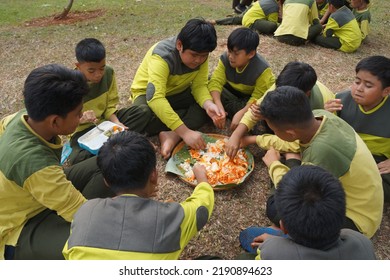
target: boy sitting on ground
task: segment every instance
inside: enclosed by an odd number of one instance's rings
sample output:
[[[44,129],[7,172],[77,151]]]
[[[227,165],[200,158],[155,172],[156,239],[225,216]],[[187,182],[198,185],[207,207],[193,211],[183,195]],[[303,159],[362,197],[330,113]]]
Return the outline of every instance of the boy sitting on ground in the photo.
[[[161,146],[161,154],[165,159],[169,158],[173,149],[181,139],[189,146],[195,149],[204,149],[206,145],[201,132],[195,131],[205,124],[209,116],[214,122],[216,118],[224,118],[223,114],[213,102],[207,87],[209,71],[208,67],[209,55],[217,46],[217,36],[214,26],[202,19],[192,19],[187,22],[178,35],[157,43],[149,49],[135,75],[131,88],[131,97],[133,101],[133,106],[147,106],[150,113],[144,115],[143,122],[147,124],[145,131],[148,136],[159,134]]]
[[[351,2],[352,12],[354,15],[358,23],[362,36],[362,40],[363,40],[368,36],[370,28],[369,27],[371,20],[371,14],[369,8],[370,1],[368,0],[352,0]]]
[[[76,66],[79,71],[85,76],[89,84],[89,92],[83,99],[83,114],[80,120],[80,124],[77,128],[75,134],[72,135],[70,142],[72,148],[72,152],[69,157],[69,163],[72,164],[79,162],[93,156],[90,152],[80,147],[77,140],[81,136],[95,127],[95,125],[108,120],[126,129],[139,132],[143,131],[147,124],[142,120],[149,112],[146,106],[123,108],[118,110],[117,107],[119,100],[115,74],[114,70],[106,64],[106,51],[104,45],[98,40],[94,38],[87,38],[80,41],[75,48],[76,60],[77,58]]]
[[[96,199],[86,202],[76,214],[72,223],[71,232],[69,239],[63,250],[65,258],[70,260],[81,259],[128,259],[147,260],[178,259],[188,242],[200,231],[210,218],[214,205],[214,191],[207,181],[206,168],[196,163],[193,169],[198,183],[191,196],[181,203],[170,202],[164,203],[150,199],[157,193],[158,176],[156,165],[156,156],[153,146],[145,137],[136,132],[124,131],[110,137],[100,150],[98,154],[98,164],[101,169],[107,185],[116,193],[116,197],[108,199]]]
[[[382,180],[375,162],[368,148],[356,132],[345,121],[331,113],[324,110],[311,110],[309,101],[304,92],[294,87],[282,86],[266,95],[260,106],[260,112],[268,125],[280,139],[290,142],[299,140],[299,149],[301,154],[302,164],[309,164],[322,167],[340,180],[346,194],[346,218],[343,227],[358,231],[370,238],[375,234],[381,222],[383,209],[383,195]],[[278,157],[274,156],[266,162],[272,181],[276,186],[286,172],[290,169],[280,162]],[[273,199],[270,195],[268,206],[274,206]],[[270,217],[271,222],[275,220]],[[277,211],[270,211],[271,214]]]
[[[274,82],[275,78],[268,63],[262,56],[257,53],[257,48],[259,44],[259,35],[254,31],[245,27],[235,29],[229,36],[227,43],[227,51],[222,54],[209,82],[208,88],[213,98],[215,104],[219,107],[222,112],[227,112],[227,116],[232,120],[230,128],[232,131],[236,128],[243,116],[252,104],[263,95],[266,91]],[[216,124],[220,128],[224,127],[225,118]]]
[[[87,198],[106,197],[113,194],[105,187],[102,175],[96,163],[96,156],[80,163],[64,169],[60,164],[62,145],[58,135],[67,135],[73,133],[78,125],[82,112],[82,99],[88,92],[88,85],[82,74],[78,71],[71,70],[59,65],[53,64],[34,69],[28,76],[24,85],[23,95],[26,109],[12,115],[1,121],[3,133],[0,138],[0,259],[63,259],[62,249],[69,235],[70,223],[74,214]]]
[[[345,194],[339,180],[323,169],[317,166],[303,165],[292,169],[285,174],[279,183],[274,195],[277,212],[280,219],[281,230],[288,235],[284,237],[272,235],[266,233],[253,239],[253,247],[259,247],[256,259],[269,260],[376,260],[373,244],[369,239],[360,233],[349,229],[343,229],[346,210]]]
[[[305,93],[309,100],[311,109],[323,109],[326,102],[334,99],[334,93],[317,79],[317,75],[315,69],[310,65],[303,62],[294,61],[286,64],[282,71],[280,73],[274,85],[266,92],[264,96],[257,100],[255,105],[251,107],[241,120],[237,128],[232,134],[227,144],[227,154],[231,157],[235,155],[245,134],[254,128],[259,119],[257,117],[259,114],[258,108],[262,101],[269,91],[273,91],[276,87],[285,86],[293,86],[305,92]],[[268,149],[270,140],[274,141],[273,137],[269,138],[267,134],[257,137],[257,143],[264,149]],[[260,119],[261,125],[266,128],[264,132],[273,134],[264,121]],[[288,151],[292,152],[294,149]]]
[[[315,43],[323,47],[328,48],[334,49],[349,53],[355,51],[359,48],[361,44],[362,38],[361,32],[359,26],[355,17],[349,8],[344,5],[344,0],[328,0],[329,4],[329,10],[331,14],[325,27],[323,33],[317,36],[314,40]]]
[[[332,112],[337,111],[338,116],[352,126],[363,140],[373,155],[382,178],[384,194],[384,198],[386,202],[390,202],[390,103],[390,59],[383,56],[373,56],[362,59],[356,66],[356,76],[354,81],[350,90],[336,94],[336,99],[329,101],[326,105],[326,109]]]

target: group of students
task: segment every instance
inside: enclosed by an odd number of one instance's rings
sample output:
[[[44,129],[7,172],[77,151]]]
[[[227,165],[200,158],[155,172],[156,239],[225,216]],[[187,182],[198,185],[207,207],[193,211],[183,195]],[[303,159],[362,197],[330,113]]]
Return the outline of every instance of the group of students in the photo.
[[[253,29],[262,34],[272,34],[278,41],[292,45],[302,45],[310,41],[321,46],[338,50],[345,52],[354,52],[359,48],[362,42],[367,36],[369,32],[369,25],[371,18],[369,7],[369,0],[351,0],[350,3],[344,0],[258,0],[240,15],[216,20],[210,20],[211,23],[221,25],[241,25]]]
[[[193,168],[198,184],[189,198],[182,202],[162,202],[151,199],[157,192],[158,180],[155,149],[146,136],[159,135],[161,155],[167,159],[175,146],[181,139],[192,148],[203,149],[207,145],[198,129],[210,120],[220,129],[226,126],[226,117],[231,119],[231,135],[226,146],[226,153],[233,159],[240,147],[255,143],[268,151],[263,158],[276,191],[267,201],[267,215],[281,236],[263,234],[249,239],[249,244],[259,249],[256,253],[258,259],[341,259],[371,259],[376,257],[370,239],[375,234],[381,222],[384,199],[389,200],[389,129],[384,128],[389,110],[390,79],[389,58],[378,56],[364,58],[356,67],[356,78],[350,92],[341,94],[339,99],[319,81],[313,68],[304,62],[289,62],[276,80],[268,63],[257,51],[260,35],[248,28],[238,28],[228,36],[228,50],[222,54],[215,70],[209,80],[208,57],[218,44],[214,25],[202,19],[190,19],[176,36],[158,42],[149,49],[135,75],[131,88],[132,106],[117,110],[118,97],[114,70],[106,65],[104,46],[97,39],[84,39],[76,45],[77,71],[57,64],[46,65],[33,70],[27,77],[23,90],[25,109],[1,120],[0,131],[0,258],[11,259],[152,259],[177,259],[189,241],[209,221],[214,205],[214,192],[208,182],[205,167],[197,163]],[[111,136],[99,151],[97,157],[78,147],[77,138],[104,120],[110,120],[127,129],[123,132]],[[60,135],[71,135],[72,151],[69,168],[59,164],[62,148]],[[262,121],[266,124],[267,133],[256,136],[247,135],[255,124]],[[280,242],[272,238],[284,238]],[[330,112],[339,112],[339,117]]]

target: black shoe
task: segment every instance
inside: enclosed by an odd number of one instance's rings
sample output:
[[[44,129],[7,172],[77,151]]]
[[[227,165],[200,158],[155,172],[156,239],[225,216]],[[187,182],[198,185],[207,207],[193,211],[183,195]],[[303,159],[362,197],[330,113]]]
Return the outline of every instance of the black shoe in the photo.
[[[234,9],[234,11],[238,14],[240,14],[246,11],[247,7],[244,5],[241,4],[237,5]]]

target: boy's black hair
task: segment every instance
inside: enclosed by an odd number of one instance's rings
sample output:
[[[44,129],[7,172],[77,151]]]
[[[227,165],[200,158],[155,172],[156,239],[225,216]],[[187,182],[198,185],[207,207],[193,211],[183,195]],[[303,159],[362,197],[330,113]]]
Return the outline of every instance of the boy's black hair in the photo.
[[[106,58],[106,53],[104,45],[98,40],[94,38],[86,38],[82,40],[76,45],[75,51],[76,57],[76,58],[79,63],[86,62],[95,62],[97,63],[101,61]]]
[[[297,243],[307,247],[325,250],[333,246],[338,239],[345,220],[346,207],[345,194],[340,181],[330,173],[318,166],[306,165],[302,165],[293,168],[285,174],[279,183],[275,193],[275,203],[282,222],[290,237]]]
[[[51,115],[58,115],[65,118],[69,112],[73,111],[78,106],[82,103],[82,98],[88,93],[89,88],[84,76],[81,72],[69,69],[64,66],[56,64],[50,64],[35,69],[29,74],[25,81],[23,90],[24,102],[29,118],[35,121],[42,121],[47,117]]]
[[[303,91],[297,88],[290,86],[282,86],[277,88],[273,91],[270,91],[264,98],[260,105],[260,110],[263,117],[268,121],[280,126],[284,126],[305,127],[309,121],[311,121],[314,117],[311,109],[309,100]]]
[[[103,145],[98,152],[97,163],[102,172],[103,176],[107,183],[114,192],[118,194],[124,191],[129,191],[137,189],[142,189],[146,187],[148,179],[151,173],[156,166],[156,156],[155,151],[152,145],[146,137],[134,131],[125,131],[112,135]]]
[[[293,86],[307,93],[309,91],[313,88],[317,81],[317,75],[313,67],[309,64],[302,62],[294,61],[286,64],[276,80],[276,87],[285,86]]]
[[[228,50],[233,51],[234,49],[239,50],[244,50],[247,54],[254,50],[256,50],[259,44],[259,37],[258,33],[251,29],[246,27],[242,27],[236,29],[232,31],[228,38],[227,43]]]
[[[359,61],[355,69],[356,73],[357,73],[362,70],[363,71],[367,71],[371,73],[372,75],[377,77],[380,81],[382,85],[382,89],[383,89],[390,86],[390,59],[384,56],[370,56]]]
[[[338,9],[345,5],[345,0],[328,0],[328,2],[329,4],[334,6],[337,10]]]
[[[212,52],[216,48],[217,44],[217,36],[216,31],[213,25],[205,20],[200,18],[195,18],[189,20],[186,24],[181,30],[177,37],[182,43],[183,47],[183,51],[189,49],[196,52]]]

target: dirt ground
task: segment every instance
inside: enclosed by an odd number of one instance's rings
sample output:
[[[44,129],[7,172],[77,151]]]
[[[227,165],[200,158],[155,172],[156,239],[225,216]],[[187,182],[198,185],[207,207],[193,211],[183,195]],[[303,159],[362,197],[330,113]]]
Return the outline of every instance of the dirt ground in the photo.
[[[226,259],[234,259],[242,250],[239,244],[238,237],[241,230],[249,226],[266,226],[270,224],[265,215],[265,202],[269,192],[269,177],[262,161],[263,151],[256,147],[249,147],[254,156],[255,162],[255,168],[248,180],[235,189],[227,191],[220,191],[215,193],[215,208],[210,221],[189,244],[181,255],[181,259],[190,259],[203,255],[216,255]],[[318,72],[320,81],[327,81],[326,85],[336,92],[349,87],[351,79],[345,77],[353,77],[353,67],[346,67],[354,64],[363,57],[373,52],[370,45],[375,44],[371,41],[366,44],[364,51],[348,59],[344,54],[340,55],[339,62],[336,57],[331,66],[325,62],[337,52],[322,49],[319,55],[320,48],[316,46],[294,47],[283,45],[277,42],[271,37],[261,36],[260,52],[270,63],[276,75],[280,72],[286,62],[293,60],[300,60],[310,63]],[[176,175],[164,173],[166,161],[158,154],[159,187],[160,191],[158,199],[167,200],[182,201],[192,193],[192,187],[179,179]],[[129,80],[123,76],[133,77],[138,64],[146,50],[139,51],[139,56],[135,57],[130,69],[121,56],[112,55],[109,59],[109,64],[118,69],[126,69],[124,75],[118,75],[117,80],[121,95],[122,106],[127,105]],[[386,204],[384,208],[382,225],[372,240],[374,244],[378,259],[390,259],[390,246],[389,242],[390,232],[390,205]],[[71,13],[66,21],[55,21],[53,17],[37,19],[25,23],[25,26],[44,26],[56,24],[71,24],[77,21],[87,20],[105,13],[101,10],[82,13]],[[219,30],[218,48],[210,55],[210,68],[215,67],[219,55],[225,50],[227,34],[235,27],[228,27]],[[216,133],[229,136],[231,132],[227,129],[223,130],[216,129],[212,124],[207,124],[200,130],[205,133]],[[151,137],[151,141],[159,146],[158,137]],[[106,46],[110,47],[112,43],[107,38]],[[284,53],[283,59],[279,54]],[[150,45],[155,42],[151,40]]]

